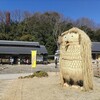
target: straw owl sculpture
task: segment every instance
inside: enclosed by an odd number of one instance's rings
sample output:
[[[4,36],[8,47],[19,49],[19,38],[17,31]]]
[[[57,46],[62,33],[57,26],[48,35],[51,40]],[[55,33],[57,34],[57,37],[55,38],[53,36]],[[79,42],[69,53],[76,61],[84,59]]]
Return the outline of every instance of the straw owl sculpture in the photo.
[[[92,64],[91,51],[91,41],[90,39],[85,32],[75,27],[69,30],[62,33],[59,37],[58,41],[60,45],[60,72],[61,82],[62,86],[70,87],[69,86],[76,88],[80,88],[86,90],[86,91],[94,89],[93,88],[93,78],[92,80],[93,76]]]

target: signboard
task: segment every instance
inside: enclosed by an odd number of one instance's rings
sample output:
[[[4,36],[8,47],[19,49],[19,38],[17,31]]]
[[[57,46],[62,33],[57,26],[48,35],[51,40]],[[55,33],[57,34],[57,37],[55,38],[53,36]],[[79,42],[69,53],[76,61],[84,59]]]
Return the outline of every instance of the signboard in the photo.
[[[37,51],[31,51],[31,60],[32,68],[35,68],[36,66],[36,57]]]

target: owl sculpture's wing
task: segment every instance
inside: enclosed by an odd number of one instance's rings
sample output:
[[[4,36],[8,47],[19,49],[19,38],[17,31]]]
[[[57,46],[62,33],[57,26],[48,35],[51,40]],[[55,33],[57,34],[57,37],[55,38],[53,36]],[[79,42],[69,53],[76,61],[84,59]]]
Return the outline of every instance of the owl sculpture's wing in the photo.
[[[88,36],[84,33],[82,33],[86,35],[81,36],[81,42],[80,46],[81,44],[81,49],[82,63],[83,79],[85,81],[83,82],[84,84],[84,88],[85,90],[89,90],[93,89],[93,78],[92,80],[93,76],[92,63],[91,50],[91,41]]]

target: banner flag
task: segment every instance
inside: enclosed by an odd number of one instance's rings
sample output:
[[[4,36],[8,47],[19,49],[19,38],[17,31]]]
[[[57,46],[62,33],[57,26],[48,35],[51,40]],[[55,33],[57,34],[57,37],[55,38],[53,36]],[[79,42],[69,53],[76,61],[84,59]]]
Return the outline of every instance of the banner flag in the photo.
[[[37,51],[31,51],[31,60],[32,68],[35,68],[36,66],[36,57]]]

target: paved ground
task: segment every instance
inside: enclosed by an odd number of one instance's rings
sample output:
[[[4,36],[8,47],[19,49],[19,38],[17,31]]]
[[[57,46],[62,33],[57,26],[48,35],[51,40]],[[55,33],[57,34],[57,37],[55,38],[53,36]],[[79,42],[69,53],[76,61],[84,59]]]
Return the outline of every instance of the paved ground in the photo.
[[[11,80],[16,79],[21,76],[26,76],[31,74],[33,73],[19,73],[17,74],[0,74],[0,80]]]

